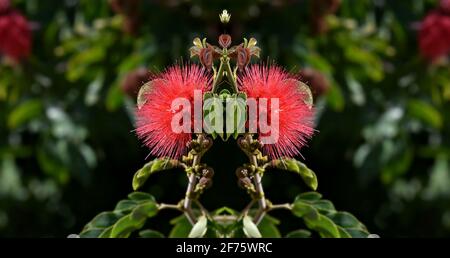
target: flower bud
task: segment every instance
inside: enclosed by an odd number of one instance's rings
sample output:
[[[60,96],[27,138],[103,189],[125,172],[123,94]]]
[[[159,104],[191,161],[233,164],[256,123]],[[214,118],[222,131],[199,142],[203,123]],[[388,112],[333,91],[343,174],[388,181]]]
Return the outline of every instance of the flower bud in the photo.
[[[237,177],[240,178],[244,178],[248,177],[248,170],[242,167],[240,167],[236,169],[236,173],[235,171]]]
[[[203,48],[200,50],[199,57],[201,64],[208,70],[212,68],[213,62],[213,57],[214,51],[213,47],[209,46],[204,48]]]
[[[205,178],[212,178],[214,176],[214,172],[213,168],[209,167],[207,167],[203,169],[202,172],[202,176]]]
[[[220,21],[224,24],[228,23],[230,21],[231,15],[232,14],[229,14],[227,10],[223,10],[221,14],[219,15]]]
[[[205,188],[205,189],[210,187],[212,184],[212,180],[210,178],[202,177],[201,179],[200,177],[199,183],[198,183],[200,187]]]
[[[247,177],[243,178],[241,178],[238,180],[238,184],[240,188],[246,189],[252,187],[252,185],[253,185],[251,180]]]
[[[249,64],[251,57],[250,49],[239,46],[236,48],[237,60],[237,65],[241,71],[245,69],[245,67]]]
[[[223,34],[219,36],[219,45],[224,48],[228,48],[231,44],[232,40],[231,42],[231,36],[227,34]]]

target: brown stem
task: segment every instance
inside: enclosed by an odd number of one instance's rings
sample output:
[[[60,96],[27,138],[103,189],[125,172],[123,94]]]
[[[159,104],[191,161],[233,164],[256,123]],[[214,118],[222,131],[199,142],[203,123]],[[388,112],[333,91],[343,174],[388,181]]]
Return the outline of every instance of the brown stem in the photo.
[[[270,205],[270,208],[269,206],[268,211],[270,211],[278,209],[286,209],[291,210],[292,208],[292,204],[288,203],[283,203],[285,204],[276,204]]]
[[[254,177],[253,181],[254,181],[255,188],[258,194],[258,199],[259,209],[254,219],[255,224],[259,224],[263,217],[264,217],[267,206],[263,188],[262,183],[262,175],[257,172]],[[251,160],[252,164],[256,167],[258,167],[257,157],[254,155],[252,155]]]
[[[189,181],[186,193],[184,204],[184,211],[187,217],[191,224],[195,224],[196,223],[196,219],[194,213],[193,215],[192,206],[192,200],[191,196],[194,191],[195,187],[197,181],[196,176],[194,173],[191,173],[188,178]]]
[[[172,209],[176,210],[183,211],[182,207],[178,206],[180,205],[172,204],[168,204],[162,203],[158,205],[158,209],[160,210],[167,209]]]
[[[266,211],[265,210],[260,208],[255,215],[254,219],[254,223],[257,225],[261,222],[264,217],[266,213]]]

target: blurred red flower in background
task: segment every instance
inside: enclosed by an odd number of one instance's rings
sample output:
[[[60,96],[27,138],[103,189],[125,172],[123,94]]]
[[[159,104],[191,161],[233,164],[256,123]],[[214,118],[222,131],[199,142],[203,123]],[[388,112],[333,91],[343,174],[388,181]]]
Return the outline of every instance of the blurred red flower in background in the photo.
[[[302,81],[309,86],[310,86],[314,98],[318,97],[327,93],[330,88],[330,83],[326,77],[325,75],[318,71],[310,68],[306,68],[301,70],[299,74]]]
[[[0,0],[0,53],[9,57],[17,61],[24,58],[28,57],[31,51],[31,32],[30,27],[26,18],[17,11],[11,8],[9,0]]]
[[[442,0],[440,3],[439,8],[430,12],[424,19],[421,24],[419,35],[419,45],[421,54],[426,58],[433,61],[450,53],[450,0]]]
[[[450,0],[441,0],[439,6],[440,10],[441,10],[448,15],[450,15]]]
[[[279,137],[277,143],[273,144],[266,144],[262,141],[264,145],[263,149],[270,158],[293,157],[300,154],[300,150],[306,143],[307,139],[311,137],[314,132],[313,125],[314,110],[308,103],[308,93],[302,90],[301,83],[292,75],[288,73],[281,68],[276,66],[254,65],[245,70],[239,79],[239,88],[246,93],[249,98],[254,98],[259,102],[260,98],[265,98],[269,100],[272,98],[278,98],[279,102],[279,110],[271,110],[271,104],[268,105],[267,112],[269,116],[274,112],[279,113],[279,125],[278,132],[270,132],[273,133],[278,133]],[[270,122],[270,117],[266,120]]]
[[[164,72],[154,77],[150,84],[150,88],[144,95],[145,102],[136,112],[136,130],[138,137],[144,141],[145,145],[151,149],[151,154],[158,157],[163,157],[180,158],[184,153],[186,149],[186,145],[192,138],[192,133],[177,133],[173,131],[171,125],[174,114],[182,111],[178,110],[172,110],[172,103],[175,99],[182,98],[189,99],[192,108],[194,105],[194,91],[199,90],[203,93],[210,88],[211,80],[205,69],[197,65],[188,65],[183,67],[175,66],[168,69]]]
[[[141,86],[150,80],[151,75],[150,71],[146,68],[145,67],[141,67],[127,74],[122,82],[121,88],[124,93],[133,98],[136,98],[139,90]]]
[[[5,12],[9,10],[10,8],[10,0],[0,0],[0,15]]]

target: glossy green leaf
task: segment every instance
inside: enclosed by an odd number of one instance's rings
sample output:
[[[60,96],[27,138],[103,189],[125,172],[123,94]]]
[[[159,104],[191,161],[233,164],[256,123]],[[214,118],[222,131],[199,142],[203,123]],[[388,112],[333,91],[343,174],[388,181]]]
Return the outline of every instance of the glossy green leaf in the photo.
[[[304,193],[298,196],[293,203],[291,211],[295,215],[302,218],[308,228],[318,232],[321,237],[345,238],[354,237],[367,237],[369,233],[363,224],[357,220],[355,216],[347,212],[342,212],[336,211],[333,204],[327,200],[320,199],[321,195],[314,192],[310,192],[308,193]]]
[[[169,238],[187,238],[192,229],[192,225],[190,223],[187,219],[185,215],[182,215],[170,221],[172,222],[170,223],[175,225],[174,226],[170,232],[169,234]]]
[[[128,197],[130,200],[139,201],[154,201],[155,203],[155,198],[151,195],[147,193],[141,192],[133,192],[128,195]]]
[[[150,201],[140,204],[133,209],[130,215],[133,220],[138,220],[136,221],[144,220],[151,217],[155,216],[158,212],[158,208],[155,202],[151,201]]]
[[[319,214],[318,212],[311,204],[300,201],[296,201],[292,207],[292,213],[297,216],[299,217],[303,217],[307,216],[311,219],[317,219],[319,218]]]
[[[280,159],[272,161],[272,163],[274,167],[282,170],[287,170],[299,174],[302,178],[306,185],[310,187],[311,189],[316,190],[318,186],[318,182],[317,177],[314,172],[310,169],[303,163],[295,159],[283,158],[284,159]]]
[[[86,228],[105,228],[110,226],[114,224],[121,216],[113,212],[102,212],[93,218],[86,226]]]
[[[162,159],[155,159],[147,163],[140,169],[136,172],[133,178],[132,185],[134,190],[136,190],[140,188],[147,180],[151,174],[161,171],[166,170],[172,169],[178,165],[178,161],[164,158]]]
[[[246,236],[250,238],[261,238],[262,236],[258,228],[254,222],[253,222],[252,218],[248,216],[244,216],[243,221],[243,230]]]
[[[129,237],[132,232],[139,229],[144,225],[145,221],[145,219],[143,218],[139,220],[136,220],[131,217],[131,215],[126,215],[116,222],[116,223],[113,227],[110,236],[112,238],[125,238]]]
[[[291,232],[286,235],[286,238],[310,238],[311,236],[311,232],[307,230],[303,229],[299,229]]]
[[[207,216],[200,216],[197,221],[192,228],[188,236],[190,238],[200,238],[204,236],[206,234],[207,230],[207,225],[208,221],[206,217]]]
[[[323,215],[319,215],[319,217],[317,218],[313,218],[309,216],[305,216],[305,222],[308,227],[317,231],[322,236],[320,237],[331,238],[339,238],[340,236],[338,228],[334,222],[327,217]]]
[[[262,219],[262,220],[257,226],[262,237],[265,238],[280,238],[281,234],[278,229],[276,225],[279,224],[279,221],[274,219],[267,215]]]
[[[139,236],[142,238],[164,238],[164,236],[161,232],[154,230],[147,229],[139,232]]]
[[[137,202],[136,201],[128,200],[122,200],[118,202],[114,210],[117,212],[123,213],[126,212],[130,212],[137,204]]]

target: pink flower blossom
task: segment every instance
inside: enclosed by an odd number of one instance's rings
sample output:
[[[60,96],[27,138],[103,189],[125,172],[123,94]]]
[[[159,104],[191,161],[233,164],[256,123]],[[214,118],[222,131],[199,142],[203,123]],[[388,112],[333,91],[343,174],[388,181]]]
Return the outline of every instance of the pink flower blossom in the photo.
[[[172,101],[178,98],[184,98],[189,100],[193,109],[194,105],[194,91],[197,90],[204,92],[210,88],[211,80],[205,69],[197,65],[188,65],[182,67],[178,66],[174,66],[159,75],[154,76],[151,82],[151,89],[145,95],[145,103],[136,111],[137,127],[136,131],[139,138],[143,140],[145,145],[151,149],[150,154],[159,157],[164,157],[179,158],[186,152],[186,144],[193,138],[191,133],[174,133],[171,126],[172,119],[174,114],[181,110],[171,110]],[[191,125],[194,125],[194,121],[192,121]]]
[[[254,98],[258,101],[262,98],[278,98],[279,102],[279,110],[271,110],[271,106],[269,103],[267,112],[269,116],[274,112],[278,112],[279,116],[279,120],[278,133],[279,137],[277,143],[273,144],[265,144],[263,150],[270,158],[293,157],[300,154],[300,150],[306,143],[307,139],[311,137],[314,132],[313,123],[314,109],[307,103],[309,98],[308,93],[301,89],[300,84],[296,77],[288,73],[281,68],[274,66],[253,65],[245,70],[239,79],[239,88],[247,94],[248,98]],[[270,121],[269,117],[266,121]]]

